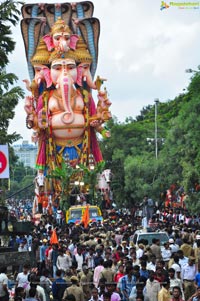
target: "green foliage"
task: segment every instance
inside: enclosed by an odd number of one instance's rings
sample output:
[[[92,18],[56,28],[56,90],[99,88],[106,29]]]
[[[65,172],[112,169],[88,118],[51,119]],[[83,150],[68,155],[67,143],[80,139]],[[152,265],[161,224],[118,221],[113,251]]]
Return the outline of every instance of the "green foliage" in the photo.
[[[70,206],[69,201],[70,194],[71,194],[74,188],[74,182],[78,180],[79,181],[83,181],[85,186],[89,187],[90,191],[89,193],[91,198],[91,201],[94,200],[94,196],[97,179],[97,174],[101,172],[104,168],[105,164],[104,162],[100,162],[95,165],[93,169],[81,164],[75,168],[72,167],[63,160],[60,167],[56,167],[47,177],[47,178],[51,179],[56,179],[60,181],[61,189],[62,189],[61,194],[61,203],[62,201],[61,208],[66,209]]]
[[[200,66],[198,66],[198,72],[194,72],[192,76],[191,81],[188,88],[188,93],[190,97],[191,98],[199,95],[200,91],[199,83],[200,79]]]
[[[92,169],[82,164],[79,164],[79,167],[82,173],[83,179],[86,185],[92,184],[95,185],[97,180],[97,174],[102,172],[105,166],[105,162],[103,161],[101,162],[99,162],[95,165],[94,165]]]
[[[23,3],[21,2],[9,0],[7,0],[0,3],[0,33],[1,31],[0,40],[0,58],[1,56],[0,64],[0,68],[4,68],[9,62],[8,55],[14,50],[15,44],[11,37],[12,32],[11,31],[11,25],[16,26],[19,20],[20,12],[18,8],[18,6]]]
[[[11,88],[16,82],[18,78],[15,74],[6,72],[5,68],[9,62],[8,56],[14,49],[15,43],[10,36],[12,36],[11,25],[16,26],[19,20],[20,12],[18,6],[21,2],[10,1],[6,0],[0,4],[0,33],[1,31],[0,40],[0,95],[0,108],[1,106],[0,115],[0,143],[3,144],[8,143],[10,144],[21,137],[15,133],[7,135],[7,132],[10,120],[14,118],[14,110],[17,104],[20,97],[23,97],[24,94],[21,88],[16,86]]]
[[[23,98],[24,94],[21,88],[17,86],[15,86],[18,78],[15,74],[6,72],[6,67],[9,62],[9,55],[14,51],[15,43],[12,38],[11,25],[16,26],[19,20],[20,13],[19,6],[22,2],[7,0],[0,3],[0,68],[0,144],[11,144],[19,139],[20,135],[15,132],[8,134],[8,129],[10,121],[14,118],[15,113],[14,111],[17,104],[18,104],[19,98]],[[11,170],[16,161],[12,148],[9,145],[9,150],[10,158],[9,158]],[[8,187],[8,181],[6,180],[4,181],[0,181],[0,185],[1,189],[5,192]],[[3,195],[2,199],[5,197]]]
[[[200,211],[200,205],[199,198],[200,200],[200,195],[199,191],[198,193],[196,192],[192,192],[194,193],[189,193],[187,197],[185,203],[186,201],[186,207],[189,208],[189,211],[194,213],[195,214],[199,213]]]
[[[80,172],[80,178],[84,183],[85,186],[89,187],[89,195],[90,203],[92,204],[94,203],[96,186],[97,182],[97,175],[102,172],[105,166],[105,162],[103,161],[101,162],[99,162],[91,168],[86,166],[82,164],[79,164]]]
[[[198,71],[193,75],[187,92],[163,103],[159,102],[157,107],[158,145],[158,159],[155,158],[155,140],[152,144],[147,142],[147,138],[154,140],[155,120],[155,106],[150,105],[142,109],[141,114],[134,120],[128,117],[125,122],[121,123],[116,119],[109,124],[111,131],[111,138],[103,142],[103,153],[107,168],[111,168],[113,175],[114,173],[112,184],[114,194],[114,198],[118,205],[125,204],[132,206],[140,202],[146,194],[150,196],[159,202],[162,202],[161,195],[165,191],[173,184],[179,187],[183,186],[187,195],[187,205],[194,213],[199,207],[198,202],[200,195],[195,190],[196,185],[200,183],[200,95],[200,72]]]
[[[10,173],[10,184],[7,179],[3,179],[5,180],[1,182],[5,184],[0,187],[4,187],[4,192],[2,196],[2,201],[9,197],[13,195],[13,197],[18,199],[23,198],[27,198],[32,199],[34,195],[34,186],[33,184],[35,175],[34,174],[35,172],[33,168],[27,167],[24,166],[23,163],[17,162],[16,164],[12,165],[11,164]],[[9,158],[10,157],[11,159],[13,150],[11,149]],[[14,155],[13,161],[16,161],[16,157]],[[27,188],[25,190],[21,191],[23,188]]]
[[[61,208],[63,209],[67,209],[69,206],[69,201],[68,199],[70,195],[71,191],[71,183],[72,179],[78,172],[78,170],[72,167],[63,160],[61,163],[60,168],[58,165],[48,176],[47,174],[47,178],[52,179],[50,178],[59,180],[59,182],[61,186]]]

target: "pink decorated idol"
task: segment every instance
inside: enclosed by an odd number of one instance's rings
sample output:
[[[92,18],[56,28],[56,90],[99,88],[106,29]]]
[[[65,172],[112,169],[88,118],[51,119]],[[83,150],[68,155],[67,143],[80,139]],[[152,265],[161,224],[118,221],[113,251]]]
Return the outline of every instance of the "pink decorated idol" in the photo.
[[[50,51],[54,50],[61,53],[66,52],[70,49],[76,50],[76,44],[78,40],[78,35],[72,33],[68,25],[65,24],[64,20],[63,20],[59,18],[53,26],[51,32],[43,37],[44,42],[45,42],[48,49],[48,51]]]
[[[53,83],[56,88],[53,92],[49,100],[48,105],[49,111],[51,115],[51,124],[55,141],[57,146],[65,146],[70,144],[73,145],[74,143],[80,144],[82,141],[85,126],[84,113],[83,115],[84,104],[82,95],[76,89],[74,85],[77,79],[77,69],[74,55],[73,51],[69,51],[63,58],[54,57],[54,53],[52,53],[51,72],[51,78]]]

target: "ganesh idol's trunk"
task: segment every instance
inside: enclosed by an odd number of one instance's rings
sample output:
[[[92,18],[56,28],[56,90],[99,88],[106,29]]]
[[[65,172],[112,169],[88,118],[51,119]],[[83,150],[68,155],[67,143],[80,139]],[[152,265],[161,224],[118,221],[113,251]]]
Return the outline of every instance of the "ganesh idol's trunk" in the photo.
[[[63,114],[62,119],[63,123],[67,124],[73,122],[74,118],[74,114],[71,105],[71,101],[70,103],[71,97],[72,87],[73,83],[71,78],[65,75],[64,75],[62,79],[61,89],[63,105],[65,111]]]

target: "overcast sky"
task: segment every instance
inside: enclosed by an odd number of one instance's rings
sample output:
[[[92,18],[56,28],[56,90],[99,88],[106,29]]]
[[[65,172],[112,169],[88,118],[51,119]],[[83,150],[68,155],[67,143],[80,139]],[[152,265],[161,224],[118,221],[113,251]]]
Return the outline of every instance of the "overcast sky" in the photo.
[[[172,99],[183,91],[188,85],[191,74],[185,72],[186,69],[191,68],[195,70],[200,63],[200,9],[181,9],[177,7],[171,7],[160,11],[161,1],[157,0],[94,0],[94,16],[100,20],[101,26],[101,31],[99,45],[99,57],[98,66],[96,74],[101,76],[107,78],[106,85],[112,105],[110,108],[112,112],[120,121],[124,121],[126,117],[136,117],[145,105],[154,104],[154,99],[157,98],[162,102]],[[11,63],[7,71],[13,71],[19,78],[19,84],[24,88],[22,81],[24,78],[28,78],[28,74],[23,43],[19,24],[13,33],[13,38],[16,42],[16,48],[14,53],[10,57]],[[25,124],[25,113],[23,109],[24,102],[22,99],[16,109],[16,115],[9,128],[9,132],[16,131],[23,136],[24,140],[30,140],[32,130],[27,130]],[[36,3],[37,1],[30,0],[25,3]],[[53,3],[56,1],[48,1],[48,3]],[[28,90],[25,94],[29,95]],[[58,1],[62,3],[67,1]],[[179,0],[175,2],[183,2]]]

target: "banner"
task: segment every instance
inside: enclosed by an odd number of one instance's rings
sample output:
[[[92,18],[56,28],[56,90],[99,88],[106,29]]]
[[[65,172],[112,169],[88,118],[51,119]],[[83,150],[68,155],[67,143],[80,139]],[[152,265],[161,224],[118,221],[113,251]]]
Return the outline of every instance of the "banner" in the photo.
[[[88,204],[83,214],[81,222],[84,224],[84,228],[87,228],[90,220],[89,213],[89,206]]]
[[[54,229],[51,236],[50,240],[50,244],[58,244],[59,243],[58,240],[56,230]]]
[[[8,145],[0,145],[0,179],[9,178],[9,160]]]

